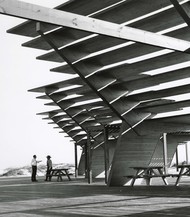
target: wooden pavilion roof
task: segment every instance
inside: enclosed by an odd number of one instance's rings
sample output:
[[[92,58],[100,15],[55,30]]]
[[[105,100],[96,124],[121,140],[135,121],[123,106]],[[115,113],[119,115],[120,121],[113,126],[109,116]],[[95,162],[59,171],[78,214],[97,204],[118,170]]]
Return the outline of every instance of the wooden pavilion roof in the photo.
[[[45,20],[45,16],[49,9],[34,6],[42,12],[33,15],[30,8],[28,9],[31,15],[22,15],[17,12],[7,10],[0,12],[32,19],[6,31],[9,33],[32,37],[29,41],[21,45],[26,47],[44,50],[46,54],[36,57],[40,60],[58,62],[61,66],[50,69],[50,71],[64,74],[76,74],[74,78],[35,88],[28,91],[43,93],[38,99],[49,99],[48,106],[58,106],[57,110],[39,113],[48,117],[74,140],[79,144],[85,140],[88,128],[103,126],[119,125],[124,121],[129,129],[133,129],[141,123],[154,121],[190,125],[189,113],[182,115],[177,113],[171,114],[171,112],[177,112],[190,107],[190,100],[179,97],[184,94],[188,94],[190,90],[190,84],[182,82],[190,76],[190,62],[189,21],[190,1],[164,0],[159,1],[143,0],[71,0],[50,11],[50,19]],[[98,131],[94,130],[94,136],[99,137]],[[9,6],[5,3],[0,3],[4,8]],[[70,23],[66,24],[65,18],[70,19]],[[177,95],[181,100],[173,100]],[[163,112],[167,114],[162,117]],[[71,15],[76,19],[71,19]]]

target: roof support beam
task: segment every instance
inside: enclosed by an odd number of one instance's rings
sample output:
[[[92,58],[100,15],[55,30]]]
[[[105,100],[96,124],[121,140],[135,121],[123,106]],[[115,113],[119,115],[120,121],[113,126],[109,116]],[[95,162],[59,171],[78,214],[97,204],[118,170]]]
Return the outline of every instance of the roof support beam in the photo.
[[[32,20],[53,24],[81,30],[109,36],[132,41],[138,42],[151,45],[183,52],[189,52],[190,46],[190,42],[166,36],[161,35],[154,33],[125,26],[120,25],[113,23],[92,18],[84,16],[49,8],[27,3],[21,1],[15,0],[4,0],[0,2],[0,13],[3,14],[19,17]]]
[[[190,25],[190,19],[183,7],[179,4],[178,0],[170,0],[170,1],[174,6],[175,8],[183,19],[187,24],[189,27]]]

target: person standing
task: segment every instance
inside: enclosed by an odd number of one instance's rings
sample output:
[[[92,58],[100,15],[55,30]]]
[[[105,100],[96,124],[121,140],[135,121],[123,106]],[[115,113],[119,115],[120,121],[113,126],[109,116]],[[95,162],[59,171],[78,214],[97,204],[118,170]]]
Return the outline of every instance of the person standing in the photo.
[[[50,174],[52,169],[52,165],[51,156],[49,155],[45,158],[47,158],[47,166],[46,177],[45,181],[51,181],[51,177]]]
[[[31,181],[33,182],[37,182],[36,178],[37,170],[37,164],[42,161],[38,161],[36,160],[37,156],[35,155],[33,155],[33,158],[31,162],[32,170]]]

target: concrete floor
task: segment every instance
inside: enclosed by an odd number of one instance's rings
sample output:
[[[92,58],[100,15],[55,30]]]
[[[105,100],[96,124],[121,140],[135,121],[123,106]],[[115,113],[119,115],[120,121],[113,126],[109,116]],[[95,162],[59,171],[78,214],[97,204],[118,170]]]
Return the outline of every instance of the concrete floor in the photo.
[[[122,187],[108,187],[104,184],[103,180],[99,179],[89,185],[84,178],[77,178],[72,177],[72,181],[70,181],[66,178],[61,182],[51,181],[53,182],[44,182],[44,177],[39,178],[39,182],[33,184],[30,180],[30,177],[23,177],[19,178],[0,178],[0,216],[9,217],[57,217],[61,216],[66,217],[93,217],[97,216],[106,217],[117,217],[132,216],[136,217],[141,216],[161,217],[168,216],[176,216],[181,217],[186,216],[190,216],[190,177],[182,179],[180,186],[177,187],[173,186],[175,179],[168,180],[170,184],[169,186],[165,186],[160,182],[153,183],[154,186],[137,186],[132,187],[128,186]]]

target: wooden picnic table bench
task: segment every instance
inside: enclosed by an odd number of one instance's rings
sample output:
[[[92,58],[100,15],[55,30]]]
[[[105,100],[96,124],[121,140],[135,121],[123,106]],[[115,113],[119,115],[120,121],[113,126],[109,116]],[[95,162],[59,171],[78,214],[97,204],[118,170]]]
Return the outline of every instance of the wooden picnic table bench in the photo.
[[[130,167],[137,171],[136,172],[135,175],[124,176],[131,179],[132,177],[131,186],[134,186],[135,180],[141,178],[145,179],[147,185],[150,185],[151,183],[152,178],[161,177],[165,185],[168,185],[166,178],[170,176],[169,174],[164,174],[163,171],[163,167],[161,166],[137,166],[133,167]]]
[[[53,178],[51,177],[56,176],[57,177],[57,181],[62,181],[63,180],[62,177],[66,175],[68,178],[70,182],[71,180],[68,170],[70,169],[64,168],[59,168],[57,169],[52,169],[50,173],[50,177]]]
[[[178,186],[180,181],[183,175],[184,176],[190,176],[190,164],[181,164],[183,165],[179,165],[176,167],[180,169],[179,174],[176,175],[177,179],[175,185],[176,186]]]

